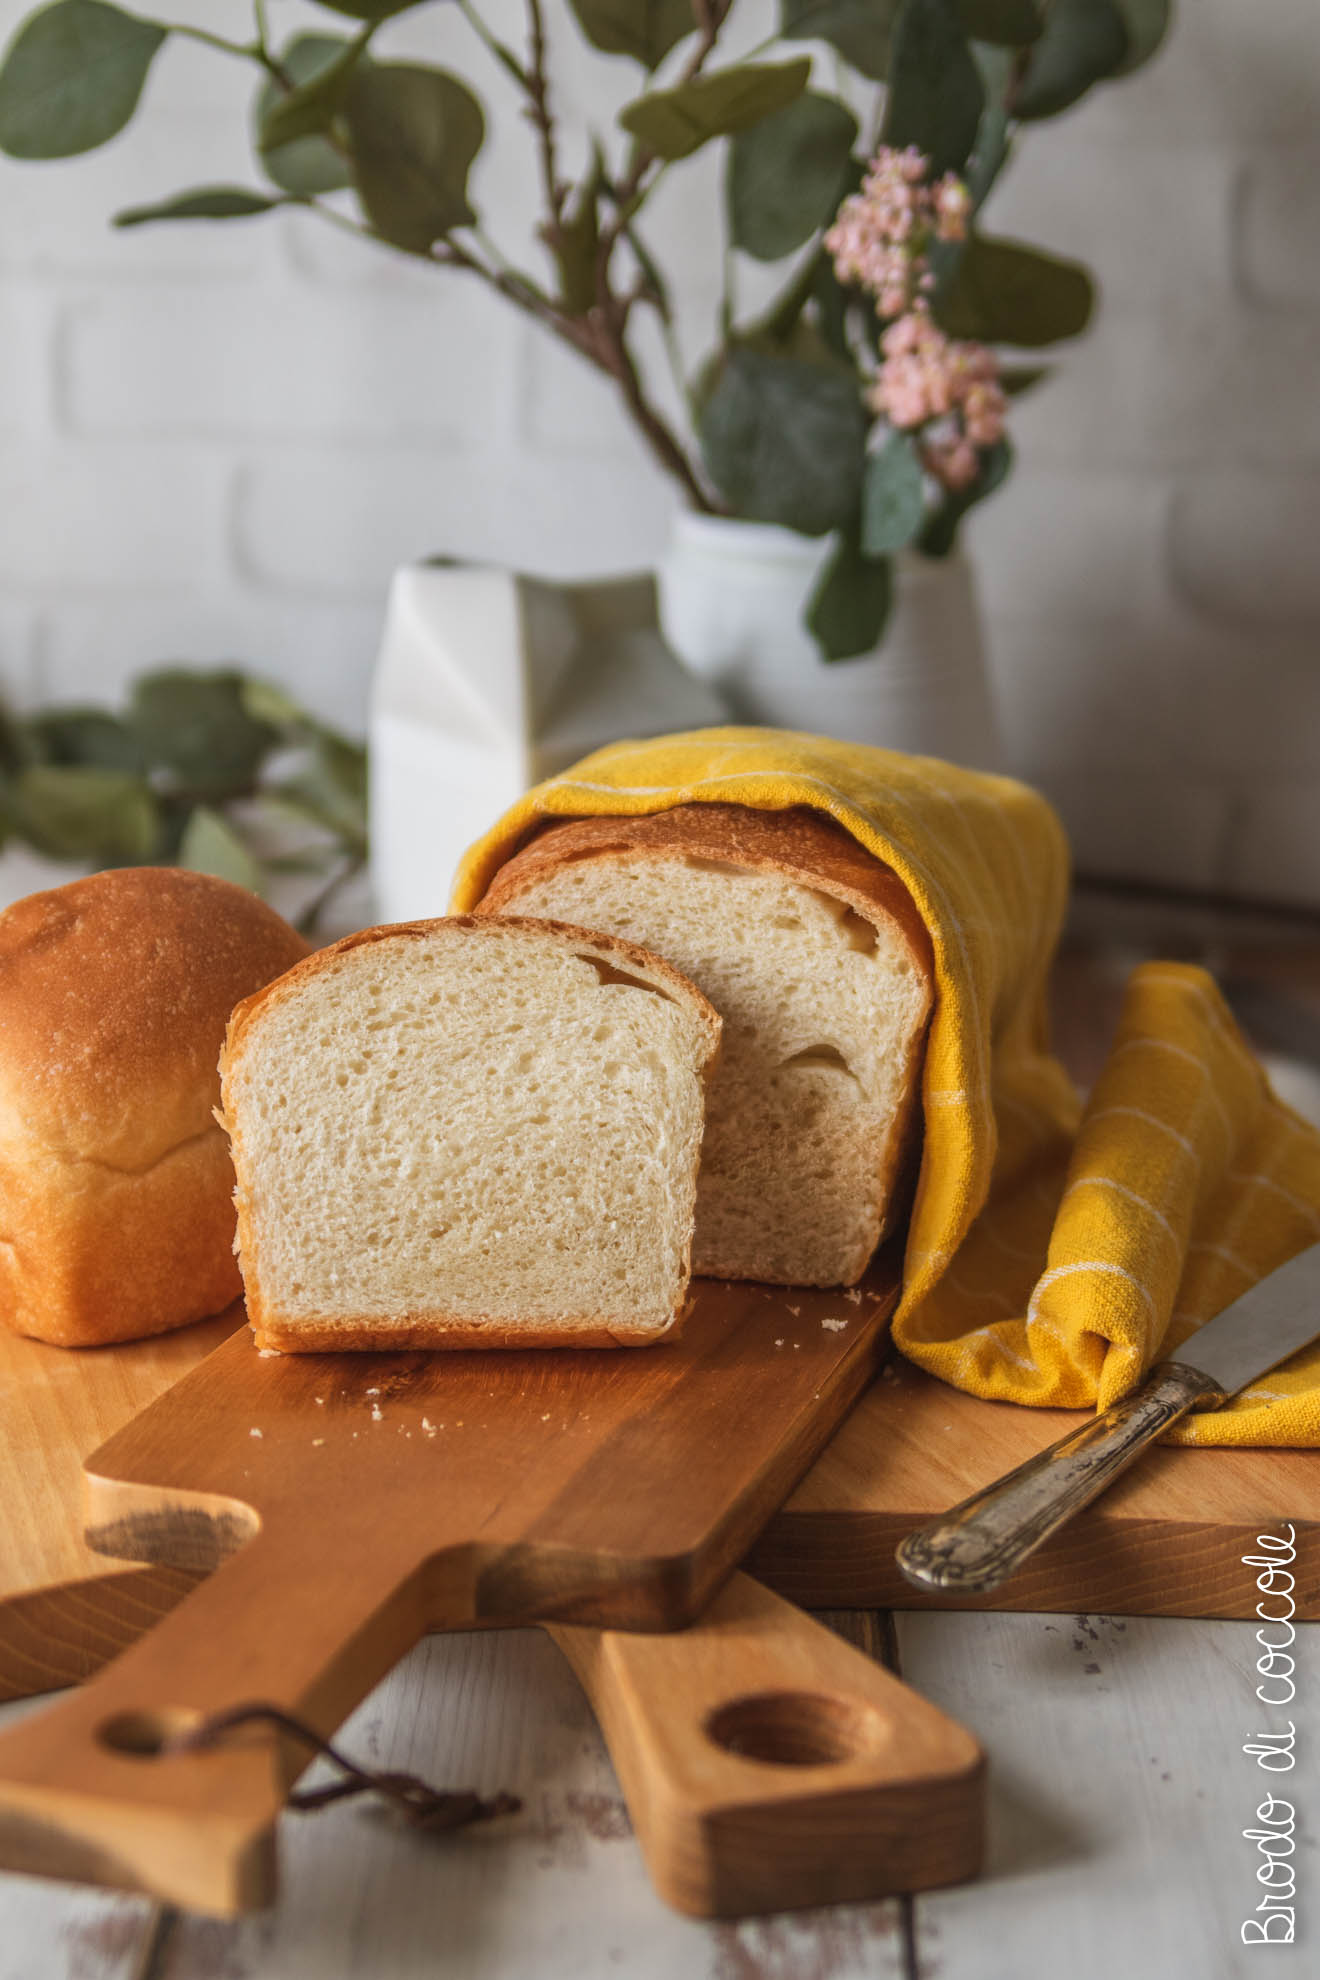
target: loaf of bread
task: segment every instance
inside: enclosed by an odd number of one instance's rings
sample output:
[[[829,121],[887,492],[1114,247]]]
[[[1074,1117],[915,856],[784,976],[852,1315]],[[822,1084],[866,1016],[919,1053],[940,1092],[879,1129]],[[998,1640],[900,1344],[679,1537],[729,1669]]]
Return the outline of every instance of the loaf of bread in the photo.
[[[465,917],[366,930],[320,952],[235,1011],[222,1062],[223,1103],[237,1176],[239,1246],[248,1309],[258,1346],[283,1350],[606,1345],[653,1342],[677,1322],[686,1298],[707,1070],[718,1047],[721,1022],[700,993],[671,967],[631,944],[552,923]]]
[[[21,1333],[64,1346],[98,1345],[162,1332],[227,1307],[242,1291],[234,1254],[233,1173],[225,1138],[212,1115],[219,1097],[217,1062],[229,1014],[236,1003],[308,954],[308,944],[255,896],[227,882],[187,871],[144,867],[109,871],[25,898],[0,915],[0,1320]]]
[[[860,1277],[884,1233],[910,1166],[906,1159],[919,1125],[918,1095],[923,1044],[932,998],[932,960],[927,931],[901,882],[841,828],[806,807],[770,813],[725,804],[688,805],[646,817],[597,817],[547,826],[497,871],[477,912],[554,916],[639,942],[682,970],[706,995],[724,1020],[723,1049],[708,1095],[692,1265],[697,1273],[791,1284],[851,1285]]]

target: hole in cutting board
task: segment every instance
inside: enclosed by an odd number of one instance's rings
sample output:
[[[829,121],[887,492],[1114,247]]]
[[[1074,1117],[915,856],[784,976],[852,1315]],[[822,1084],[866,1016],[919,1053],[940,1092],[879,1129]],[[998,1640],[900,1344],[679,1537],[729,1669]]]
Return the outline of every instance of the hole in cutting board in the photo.
[[[885,1742],[888,1728],[879,1713],[865,1703],[825,1693],[779,1691],[750,1694],[717,1707],[706,1719],[704,1731],[714,1744],[739,1757],[779,1766],[812,1766],[838,1764],[873,1752]]]
[[[203,1714],[194,1708],[166,1707],[152,1710],[132,1711],[116,1714],[96,1728],[96,1736],[101,1744],[115,1752],[132,1757],[157,1758],[168,1742],[189,1731],[201,1721]]]

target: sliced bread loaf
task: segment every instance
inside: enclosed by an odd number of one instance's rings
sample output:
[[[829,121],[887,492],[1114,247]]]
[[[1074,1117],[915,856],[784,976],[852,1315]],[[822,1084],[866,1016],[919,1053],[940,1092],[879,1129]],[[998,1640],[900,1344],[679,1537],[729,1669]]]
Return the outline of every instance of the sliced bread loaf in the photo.
[[[813,1285],[855,1284],[887,1227],[915,1132],[922,1051],[932,995],[931,949],[926,929],[898,878],[831,821],[804,807],[775,813],[712,803],[681,807],[648,817],[584,819],[547,827],[497,872],[478,911],[556,916],[643,943],[690,976],[724,1018],[723,1050],[710,1087],[698,1193],[693,1269],[701,1274]]]
[[[222,1061],[223,1104],[237,1172],[238,1250],[257,1344],[288,1351],[352,1348],[595,1346],[655,1341],[680,1318],[688,1280],[706,1071],[718,1048],[721,1022],[701,994],[672,967],[629,943],[544,921],[457,918],[366,930],[315,955],[235,1011]]]

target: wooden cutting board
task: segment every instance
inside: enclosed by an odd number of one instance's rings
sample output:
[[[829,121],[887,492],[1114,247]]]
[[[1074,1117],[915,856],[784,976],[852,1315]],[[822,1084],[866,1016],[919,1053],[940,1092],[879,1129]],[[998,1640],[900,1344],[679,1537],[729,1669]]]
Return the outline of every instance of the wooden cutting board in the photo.
[[[701,1281],[680,1341],[623,1352],[262,1356],[240,1330],[90,1458],[88,1536],[106,1552],[210,1574],[183,1603],[78,1691],[0,1736],[0,1865],[150,1891],[196,1909],[234,1911],[266,1900],[273,1882],[272,1827],[306,1752],[262,1732],[206,1753],[160,1755],[164,1742],[208,1714],[257,1699],[331,1730],[427,1628],[543,1620],[594,1630],[676,1630],[699,1615],[875,1372],[896,1290],[895,1265],[882,1260],[859,1299]],[[853,1760],[862,1768],[885,1753],[884,1714],[862,1713]],[[962,1733],[960,1754],[934,1771],[974,1783],[980,1767],[974,1744]]]
[[[162,1617],[200,1578],[195,1568],[126,1565],[91,1552],[82,1540],[83,1457],[186,1373],[243,1320],[239,1309],[161,1340],[74,1354],[0,1333],[0,1699],[24,1696],[82,1680]],[[1041,1551],[1009,1585],[975,1605],[1029,1611],[1248,1617],[1258,1599],[1253,1574],[1240,1563],[1258,1535],[1289,1519],[1299,1531],[1299,1615],[1320,1619],[1320,1452],[1165,1449],[1157,1451]],[[912,1590],[897,1574],[892,1551],[904,1533],[1025,1459],[1075,1420],[1070,1413],[1027,1410],[969,1399],[895,1359],[858,1405],[753,1548],[748,1563],[761,1578],[806,1606],[906,1608],[941,1604]]]
[[[893,1550],[908,1532],[1016,1467],[1081,1420],[1078,1413],[985,1402],[952,1389],[895,1356],[743,1562],[748,1570],[794,1601],[820,1607],[954,1608],[1005,1611],[1246,1618],[1256,1615],[1258,1569],[1243,1564],[1243,1555],[1258,1554],[1257,1535],[1296,1529],[1295,1595],[1298,1619],[1320,1620],[1320,1450],[1158,1447],[1042,1547],[1007,1584],[985,1596],[945,1599],[914,1590],[898,1573]]]
[[[128,1566],[92,1552],[83,1539],[83,1458],[184,1376],[245,1321],[241,1302],[227,1313],[159,1338],[95,1350],[65,1350],[17,1336],[0,1325],[0,1659],[0,1701],[21,1697],[80,1681],[161,1618],[197,1582],[197,1574],[173,1568]]]

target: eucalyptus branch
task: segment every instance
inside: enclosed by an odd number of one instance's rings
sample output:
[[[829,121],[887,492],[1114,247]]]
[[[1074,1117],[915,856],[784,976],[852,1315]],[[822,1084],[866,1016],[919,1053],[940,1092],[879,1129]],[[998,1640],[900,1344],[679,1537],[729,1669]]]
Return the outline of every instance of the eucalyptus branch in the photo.
[[[644,434],[658,462],[682,485],[698,512],[715,513],[716,507],[699,480],[687,456],[656,409],[646,397],[635,362],[629,351],[621,324],[606,337],[604,367],[615,377],[635,422]]]
[[[720,33],[731,10],[733,0],[693,0],[693,9],[699,29],[698,42],[676,79],[679,85],[689,82],[698,75],[715,47]]]
[[[207,30],[186,23],[161,23],[169,34],[192,40],[230,55],[266,65],[266,52],[263,40],[259,39],[250,43],[241,43],[230,40]]]
[[[667,306],[643,273],[643,284],[629,295],[619,296],[612,285],[611,264],[618,241],[630,233],[635,215],[666,169],[666,163],[645,147],[638,146],[623,179],[608,186],[615,212],[598,237],[595,278],[597,301],[589,316],[590,347],[584,353],[615,379],[632,416],[658,462],[681,486],[699,512],[712,513],[716,508],[687,455],[658,410],[648,400],[625,334],[633,302],[653,298],[666,326],[666,348],[672,364],[677,358]],[[692,0],[699,36],[674,85],[681,87],[697,77],[715,46],[733,0]],[[571,333],[568,339],[583,348],[581,337]],[[538,0],[528,2],[539,13]]]
[[[623,179],[610,187],[615,209],[614,219],[602,232],[600,246],[600,264],[606,268],[617,241],[663,173],[665,166],[648,148],[638,145]],[[699,30],[698,40],[677,78],[674,87],[681,87],[698,77],[715,46],[732,4],[732,0],[693,0],[693,10]],[[652,174],[651,168],[658,164],[660,169]]]
[[[525,72],[512,51],[492,33],[483,21],[473,0],[458,0],[459,10],[490,53],[516,80],[525,84],[526,78]]]
[[[549,307],[554,307],[553,300],[529,277],[523,274],[509,258],[494,239],[479,222],[471,222],[466,230],[484,253],[492,267],[519,281]]]
[[[380,245],[389,246],[374,230],[312,195],[300,196],[291,196],[286,203],[299,205],[335,227],[360,239],[374,242]]]
[[[541,0],[527,0],[530,48],[530,65],[525,84],[529,102],[528,114],[537,132],[543,190],[548,210],[545,237],[552,246],[557,244],[561,232],[566,188],[560,181],[557,168],[555,126],[549,109],[546,67],[546,45]]]
[[[788,336],[812,295],[817,277],[823,264],[823,249],[818,238],[803,258],[779,296],[774,298],[755,325],[753,330],[778,340]]]
[[[569,315],[516,270],[490,267],[451,235],[432,251],[432,259],[474,275],[532,317],[616,382],[634,419],[659,465],[676,479],[699,510],[709,512],[713,507],[687,456],[660,413],[647,398],[625,337],[629,300],[609,293],[584,317]]]

